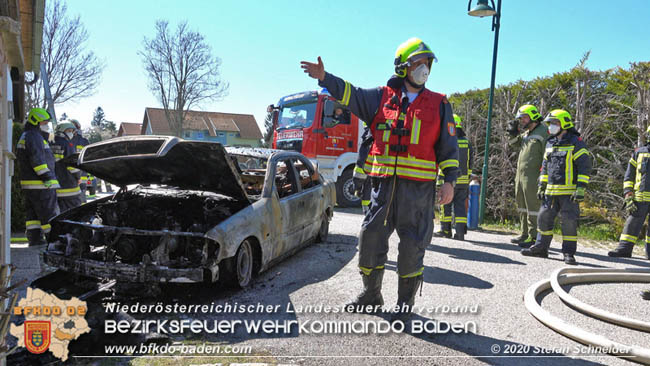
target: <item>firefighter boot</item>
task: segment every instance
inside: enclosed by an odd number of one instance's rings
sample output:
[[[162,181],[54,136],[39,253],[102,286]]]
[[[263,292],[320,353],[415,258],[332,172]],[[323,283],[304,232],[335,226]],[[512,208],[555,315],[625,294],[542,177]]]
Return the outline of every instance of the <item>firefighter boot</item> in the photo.
[[[645,290],[641,292],[641,297],[645,300],[650,300],[650,290]]]
[[[534,243],[535,245],[535,241],[532,237],[528,236],[527,238],[522,241],[521,240],[518,244],[519,247],[524,248],[530,248]]]
[[[372,307],[383,306],[384,303],[381,291],[384,269],[373,269],[369,275],[365,275],[362,271],[361,274],[364,288],[362,292],[358,295],[356,299],[346,304],[345,303],[345,308],[348,312],[375,312],[373,311],[367,311],[366,307],[368,306]],[[348,307],[353,307],[349,311]]]
[[[510,240],[510,242],[514,244],[518,244],[528,239],[529,237],[527,233],[526,233],[521,234],[521,235]]]
[[[574,256],[574,255],[567,253],[563,253],[564,260],[565,264],[572,265],[577,265],[577,262]]]
[[[523,249],[521,250],[521,254],[525,256],[538,257],[543,258],[547,258],[548,256],[548,248],[541,244],[537,244],[530,247],[531,248]]]
[[[416,292],[421,287],[423,280],[423,275],[405,278],[400,277],[398,281],[398,295],[397,304],[391,315],[391,322],[401,321],[404,323],[409,319],[412,313]]]
[[[466,232],[466,224],[462,223],[456,223],[455,226],[455,233],[453,238],[457,240],[464,241],[464,235]]]
[[[25,235],[28,240],[29,246],[37,246],[46,244],[45,237],[44,239],[43,231],[40,229],[30,229],[25,231]]]
[[[633,243],[625,242],[620,242],[617,248],[613,250],[608,252],[608,256],[613,257],[626,257],[628,258],[632,256],[632,253],[634,245]]]
[[[433,234],[437,237],[439,237],[452,238],[451,227],[451,223],[449,222],[442,222],[441,225],[441,230]]]

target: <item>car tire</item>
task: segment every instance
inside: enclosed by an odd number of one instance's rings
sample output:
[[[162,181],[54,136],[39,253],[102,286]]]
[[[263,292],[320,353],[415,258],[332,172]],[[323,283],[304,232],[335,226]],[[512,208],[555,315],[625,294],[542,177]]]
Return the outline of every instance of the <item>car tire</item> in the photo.
[[[327,240],[329,229],[329,222],[328,217],[326,213],[323,213],[322,216],[321,225],[318,233],[315,240],[316,243],[325,243]]]
[[[337,204],[342,207],[361,207],[361,199],[355,196],[354,193],[353,172],[351,168],[344,170],[341,176],[337,179],[336,184],[336,196]]]
[[[245,239],[240,245],[234,257],[230,258],[229,257],[227,269],[227,284],[231,287],[243,289],[248,286],[252,281],[254,258],[253,246],[251,244],[249,239]]]

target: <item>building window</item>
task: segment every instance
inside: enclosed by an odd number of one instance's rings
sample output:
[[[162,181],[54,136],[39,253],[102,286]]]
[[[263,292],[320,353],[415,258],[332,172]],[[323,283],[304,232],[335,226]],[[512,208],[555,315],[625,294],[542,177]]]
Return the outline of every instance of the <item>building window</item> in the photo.
[[[185,131],[187,132],[184,132],[184,137],[188,138],[191,137],[191,133],[189,131]]]
[[[223,132],[219,132],[219,137],[224,137],[225,135],[225,133]]]

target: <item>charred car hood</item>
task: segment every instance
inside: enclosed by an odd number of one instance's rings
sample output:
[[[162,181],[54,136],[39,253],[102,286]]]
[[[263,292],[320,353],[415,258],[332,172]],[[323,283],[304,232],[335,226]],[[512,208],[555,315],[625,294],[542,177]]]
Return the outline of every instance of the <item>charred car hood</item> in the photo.
[[[187,189],[209,191],[248,201],[247,197],[238,172],[229,155],[221,144],[214,142],[186,141],[175,137],[161,136],[128,136],[105,141],[86,146],[79,155],[76,166],[81,169],[95,176],[120,186],[132,184],[160,184]]]

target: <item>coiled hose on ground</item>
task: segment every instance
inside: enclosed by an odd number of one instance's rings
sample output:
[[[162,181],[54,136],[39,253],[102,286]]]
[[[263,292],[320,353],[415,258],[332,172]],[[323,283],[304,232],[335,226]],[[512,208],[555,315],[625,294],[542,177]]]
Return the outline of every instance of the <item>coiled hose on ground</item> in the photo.
[[[566,303],[584,313],[601,320],[633,329],[650,332],[650,323],[618,315],[582,302],[565,291],[560,285],[569,284],[604,282],[611,282],[650,283],[650,269],[601,269],[579,268],[562,268],[553,272],[550,279],[546,279],[533,284],[526,292],[524,296],[525,305],[529,312],[542,323],[559,333],[581,343],[605,349],[612,350],[611,354],[628,360],[650,365],[650,349],[634,345],[630,346],[613,341],[601,335],[586,331],[555,316],[543,309],[537,300],[538,294],[551,289]]]

